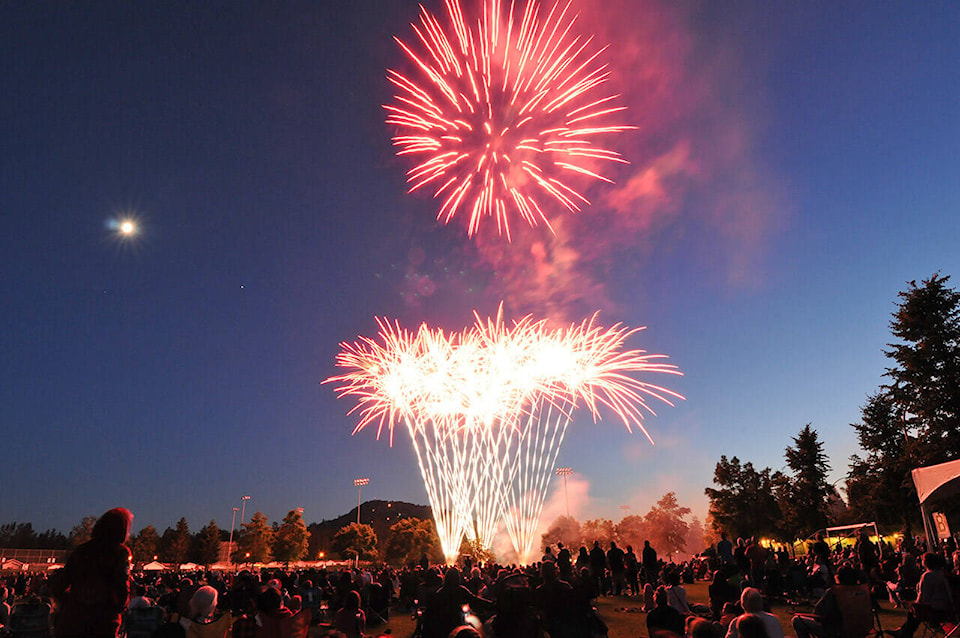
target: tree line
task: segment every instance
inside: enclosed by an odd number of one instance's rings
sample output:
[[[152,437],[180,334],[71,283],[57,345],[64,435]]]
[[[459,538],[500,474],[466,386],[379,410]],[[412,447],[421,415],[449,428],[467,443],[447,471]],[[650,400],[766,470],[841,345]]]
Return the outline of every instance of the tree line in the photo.
[[[846,501],[827,479],[831,468],[816,430],[807,423],[784,452],[787,472],[756,469],[751,462],[722,456],[715,469],[714,485],[704,490],[710,501],[708,526],[713,532],[725,531],[734,536],[767,536],[789,541],[806,538],[829,525],[874,521],[888,530],[902,530],[906,536],[922,526],[911,469],[960,459],[960,292],[948,286],[949,277],[937,273],[919,284],[912,280],[900,294],[889,326],[893,339],[883,351],[890,363],[883,373],[887,381],[865,399],[859,421],[852,424],[862,453],[853,455],[844,482]],[[946,505],[948,516],[955,513]]]

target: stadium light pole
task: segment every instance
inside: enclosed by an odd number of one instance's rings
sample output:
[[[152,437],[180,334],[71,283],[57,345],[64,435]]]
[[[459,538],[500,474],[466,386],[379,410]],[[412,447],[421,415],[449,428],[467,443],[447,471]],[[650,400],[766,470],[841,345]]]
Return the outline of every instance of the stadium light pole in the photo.
[[[232,566],[233,543],[234,531],[235,527],[236,515],[239,510],[240,509],[236,507],[232,507],[232,519],[230,535],[228,545],[229,549],[228,558],[228,563]]]
[[[361,514],[360,510],[361,506],[361,495],[362,487],[370,483],[370,478],[358,478],[354,480],[353,484],[358,487],[358,501],[357,524],[359,525],[361,521]]]
[[[568,519],[570,517],[568,493],[567,488],[567,476],[572,475],[573,471],[572,468],[566,467],[562,467],[560,468],[556,468],[556,475],[563,478],[565,501],[566,511],[566,515]]]
[[[245,514],[245,506],[247,501],[251,499],[251,496],[247,495],[241,497],[242,504],[241,513],[240,524],[242,528]]]

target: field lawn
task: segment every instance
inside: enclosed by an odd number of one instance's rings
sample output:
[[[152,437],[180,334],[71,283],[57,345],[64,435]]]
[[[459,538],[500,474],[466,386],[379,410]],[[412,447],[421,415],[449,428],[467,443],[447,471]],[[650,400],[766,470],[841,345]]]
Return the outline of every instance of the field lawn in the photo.
[[[646,614],[639,611],[639,599],[628,597],[601,597],[597,605],[599,613],[609,627],[609,638],[648,638],[646,627]],[[395,638],[408,638],[412,635],[415,625],[410,615],[394,613],[387,625],[368,627],[367,635],[378,636],[383,634],[388,627]],[[808,606],[796,606],[774,604],[771,610],[780,620],[786,636],[794,635],[790,622],[793,614],[798,612],[809,613],[812,609]],[[880,614],[880,621],[883,629],[890,630],[900,627],[905,617],[904,610],[893,609],[886,601]],[[689,601],[708,604],[707,582],[699,582],[691,585],[685,585]],[[311,638],[317,638],[325,634],[325,629],[314,627],[311,633]]]

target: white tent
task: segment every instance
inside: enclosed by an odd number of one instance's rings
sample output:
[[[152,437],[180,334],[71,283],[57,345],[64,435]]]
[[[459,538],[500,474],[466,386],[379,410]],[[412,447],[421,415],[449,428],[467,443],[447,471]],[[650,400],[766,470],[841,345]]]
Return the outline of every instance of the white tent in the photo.
[[[929,548],[937,547],[937,533],[931,517],[930,507],[935,502],[960,494],[960,459],[931,466],[912,469],[912,476],[920,502],[923,521]]]

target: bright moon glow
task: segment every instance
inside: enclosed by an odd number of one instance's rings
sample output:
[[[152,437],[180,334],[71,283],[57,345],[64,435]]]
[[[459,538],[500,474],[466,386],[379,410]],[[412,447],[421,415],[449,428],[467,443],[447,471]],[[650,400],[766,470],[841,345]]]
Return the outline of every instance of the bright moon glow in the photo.
[[[588,202],[580,184],[596,181],[611,182],[599,172],[605,162],[627,163],[620,154],[605,147],[611,136],[633,127],[609,122],[611,116],[627,108],[617,105],[618,96],[601,91],[611,72],[598,59],[604,50],[574,28],[578,16],[570,10],[570,2],[556,2],[545,11],[536,0],[506,3],[502,0],[483,0],[481,16],[465,17],[459,0],[445,0],[448,15],[445,26],[421,5],[420,25],[411,24],[416,37],[407,42],[394,38],[411,63],[411,75],[388,69],[388,80],[397,88],[392,104],[386,105],[387,123],[396,127],[393,142],[398,156],[411,156],[417,163],[407,174],[410,192],[428,188],[441,203],[437,218],[446,223],[462,212],[469,216],[468,235],[475,235],[483,218],[495,217],[498,232],[510,238],[510,218],[517,215],[531,225],[550,224],[545,211],[551,202],[575,214]]]
[[[530,562],[534,557],[537,526],[562,440],[576,405],[583,403],[597,421],[601,405],[613,411],[629,429],[635,425],[650,439],[642,423],[643,412],[654,413],[647,401],[652,397],[670,405],[680,394],[635,378],[637,373],[681,374],[676,366],[662,362],[667,356],[622,349],[626,339],[642,329],[596,326],[595,317],[562,329],[552,329],[528,316],[508,326],[503,322],[502,308],[496,317],[483,320],[476,313],[473,327],[451,334],[422,324],[415,333],[379,318],[379,340],[362,337],[357,343],[342,343],[337,365],[350,371],[323,381],[337,384],[338,397],[354,396],[359,420],[354,432],[376,424],[378,438],[386,425],[392,443],[394,426],[402,423],[411,436],[447,561],[455,560],[464,535],[489,547],[502,522],[521,561]]]

